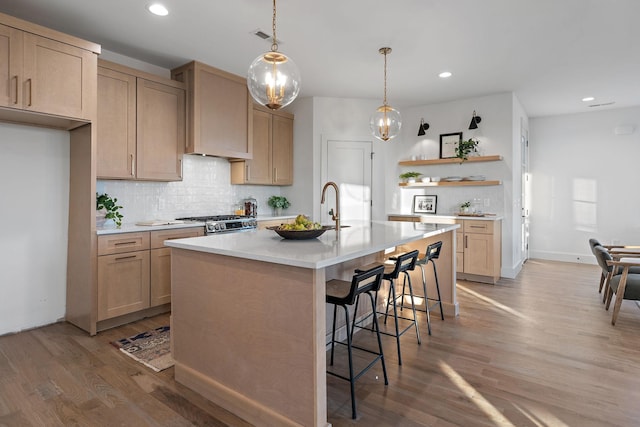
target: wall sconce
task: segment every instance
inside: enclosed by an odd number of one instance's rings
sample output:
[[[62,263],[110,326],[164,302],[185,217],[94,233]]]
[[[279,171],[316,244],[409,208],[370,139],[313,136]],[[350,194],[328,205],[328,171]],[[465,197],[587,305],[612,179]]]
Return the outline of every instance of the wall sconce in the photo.
[[[425,135],[425,131],[429,129],[430,125],[427,123],[425,123],[423,118],[422,118],[420,123],[418,132],[418,136],[423,136]]]
[[[481,117],[476,115],[476,111],[474,109],[471,121],[469,126],[469,130],[476,129],[478,128],[477,124],[481,122]]]

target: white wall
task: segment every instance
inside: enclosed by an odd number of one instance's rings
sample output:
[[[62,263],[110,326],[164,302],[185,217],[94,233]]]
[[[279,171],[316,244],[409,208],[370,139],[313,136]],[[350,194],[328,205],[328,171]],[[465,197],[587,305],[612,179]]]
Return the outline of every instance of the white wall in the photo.
[[[0,123],[1,154],[0,159],[0,194],[2,199],[0,214],[0,335],[52,323],[64,318],[66,305],[66,282],[68,226],[69,164],[69,133],[34,127]]]
[[[384,174],[380,172],[384,169],[389,145],[373,138],[369,130],[369,117],[381,102],[376,100],[315,97],[294,102],[292,111],[296,116],[294,134],[294,153],[296,166],[294,184],[292,188],[283,190],[286,195],[291,194],[294,201],[303,200],[305,202],[295,204],[305,212],[310,211],[314,220],[321,221],[320,208],[321,192],[323,185],[323,169],[327,165],[322,163],[323,142],[328,138],[363,141],[373,141],[374,158],[373,169],[373,200],[372,219],[377,220],[386,219]],[[300,176],[303,182],[298,182]]]
[[[527,123],[524,111],[512,92],[452,102],[401,109],[403,127],[400,135],[389,142],[382,142],[371,137],[369,126],[370,115],[380,105],[378,100],[323,98],[297,100],[293,105],[293,111],[296,115],[296,126],[294,132],[295,160],[305,166],[296,165],[295,184],[291,189],[286,189],[299,204],[304,209],[313,209],[315,219],[320,218],[320,197],[322,185],[322,162],[316,161],[321,157],[323,141],[330,137],[359,140],[372,139],[374,152],[374,207],[372,216],[373,220],[385,220],[390,213],[411,213],[413,196],[417,194],[438,195],[438,214],[449,214],[455,212],[463,201],[478,198],[489,203],[483,210],[504,216],[503,225],[502,276],[515,278],[521,266],[520,237],[520,167],[519,140],[521,118]],[[430,159],[439,159],[439,134],[463,131],[463,138],[477,137],[480,141],[480,153],[486,155],[498,154],[503,156],[504,161],[488,163],[472,163],[409,168],[399,166],[398,161],[408,159],[413,155],[425,155]],[[488,179],[502,180],[501,186],[475,187],[401,189],[398,185],[400,172],[415,169],[427,176],[453,176],[486,175]],[[469,131],[468,127],[474,110],[483,118],[477,130]],[[418,125],[422,116],[431,125],[425,136],[417,137]],[[309,164],[309,157],[313,152],[314,164]],[[314,176],[312,184],[308,177],[311,172]],[[304,184],[298,182],[302,174]]]
[[[640,107],[588,113],[530,119],[530,167],[532,182],[531,235],[530,242],[531,257],[563,261],[595,263],[587,242],[593,236],[605,243],[620,242],[630,244],[640,244],[640,222],[638,216],[640,205],[637,188],[640,181]],[[615,127],[630,125],[635,128],[631,135],[614,135]]]
[[[515,117],[525,114],[518,107],[519,103],[511,92],[438,104],[427,105],[401,110],[403,117],[402,134],[386,164],[387,202],[388,212],[411,214],[413,195],[437,195],[437,214],[447,215],[458,211],[461,203],[478,197],[484,204],[483,211],[504,217],[502,224],[502,277],[515,277],[520,270],[521,260],[514,248],[520,248],[520,241],[519,223],[520,211],[513,208],[519,206],[520,188],[520,163],[519,150],[515,152],[514,132],[519,135],[519,117],[514,124]],[[503,155],[503,161],[413,167],[399,166],[398,162],[416,156],[426,155],[428,159],[439,159],[440,134],[462,132],[464,140],[474,137],[480,141],[479,150],[481,155]],[[503,183],[498,186],[402,188],[398,186],[399,174],[410,170],[420,172],[427,176],[458,176],[485,175],[488,180],[499,180]],[[482,119],[476,130],[468,129],[474,109]],[[421,118],[431,125],[424,136],[417,136],[419,123]]]

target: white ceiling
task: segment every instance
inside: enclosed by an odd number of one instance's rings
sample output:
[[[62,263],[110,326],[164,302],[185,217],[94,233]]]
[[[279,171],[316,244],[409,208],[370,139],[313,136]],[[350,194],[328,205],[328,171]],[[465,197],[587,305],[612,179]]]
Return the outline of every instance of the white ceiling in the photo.
[[[277,0],[277,35],[282,41],[279,49],[297,63],[302,76],[302,96],[320,96],[381,99],[383,94],[383,56],[378,53],[379,47],[390,46],[394,51],[388,58],[388,103],[397,108],[430,104],[509,91],[514,92],[530,117],[544,116],[640,105],[640,50],[636,44],[640,39],[640,0]],[[166,68],[172,68],[194,59],[242,76],[255,57],[270,49],[271,42],[252,35],[257,28],[271,35],[272,0],[161,0],[171,12],[168,17],[155,17],[145,10],[145,0],[0,0],[0,11],[101,44],[104,49],[132,57]],[[451,71],[454,76],[445,80],[436,77],[443,70]],[[585,96],[595,96],[595,101],[588,103],[580,101]],[[612,106],[588,107],[614,101]]]

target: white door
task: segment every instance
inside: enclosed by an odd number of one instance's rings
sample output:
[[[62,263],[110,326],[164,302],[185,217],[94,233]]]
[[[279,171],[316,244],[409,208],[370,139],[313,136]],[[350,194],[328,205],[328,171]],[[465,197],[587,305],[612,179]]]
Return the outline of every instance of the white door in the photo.
[[[372,141],[361,141],[329,139],[327,143],[327,166],[326,181],[334,181],[340,189],[340,218],[342,224],[347,225],[349,220],[370,220],[372,207],[372,190],[371,186],[372,180]],[[326,224],[331,222],[331,217],[328,213],[331,208],[335,207],[334,191],[328,188],[327,193],[328,198],[321,207],[321,215],[322,223]]]
[[[522,180],[521,187],[522,189],[521,200],[522,205],[521,220],[522,263],[526,262],[529,257],[529,229],[530,197],[530,187],[531,185],[529,173],[529,163],[528,130],[523,127],[521,130],[521,164]]]

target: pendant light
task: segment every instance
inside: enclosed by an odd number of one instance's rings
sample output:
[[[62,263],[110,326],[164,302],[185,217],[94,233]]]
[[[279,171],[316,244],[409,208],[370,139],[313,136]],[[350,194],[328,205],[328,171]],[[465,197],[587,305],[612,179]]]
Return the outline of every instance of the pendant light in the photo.
[[[370,119],[370,128],[374,136],[383,141],[387,141],[396,137],[399,133],[401,126],[401,115],[397,110],[387,104],[387,54],[390,54],[392,50],[390,47],[384,47],[379,49],[379,53],[384,55],[384,94],[383,105],[378,107]]]
[[[272,26],[273,34],[271,50],[257,57],[250,66],[247,77],[247,83],[249,91],[256,102],[273,110],[277,110],[291,103],[297,96],[300,90],[301,81],[298,69],[294,62],[285,55],[279,52],[276,33],[276,0],[273,0],[273,15]]]

